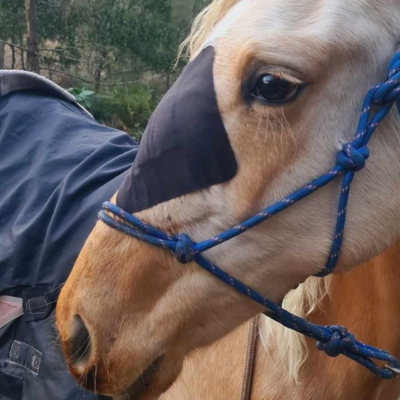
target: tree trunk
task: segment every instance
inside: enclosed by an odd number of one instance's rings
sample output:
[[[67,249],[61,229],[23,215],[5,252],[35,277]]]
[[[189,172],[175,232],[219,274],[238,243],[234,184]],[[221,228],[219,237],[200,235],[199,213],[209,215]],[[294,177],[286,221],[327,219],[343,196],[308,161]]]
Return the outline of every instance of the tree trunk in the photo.
[[[106,49],[100,50],[100,54],[98,58],[97,58],[94,75],[95,81],[95,91],[97,94],[100,90],[101,83],[103,70],[104,70],[106,60],[108,53]]]
[[[26,69],[25,64],[25,53],[23,48],[24,46],[24,39],[23,34],[20,38],[20,43],[21,47],[20,51],[21,61],[21,66],[22,70],[24,70]]]
[[[38,41],[38,37],[36,27],[36,6],[35,4],[36,0],[25,0],[25,9],[26,25],[27,47],[27,70],[34,72],[39,73],[40,66],[39,62]]]
[[[4,42],[0,42],[0,70],[5,68],[5,44]]]
[[[168,91],[170,88],[170,84],[171,74],[168,70],[167,74],[166,85],[166,90]]]
[[[100,90],[101,80],[104,62],[101,59],[97,64],[95,68],[94,79],[95,77],[95,91],[97,94]]]
[[[16,49],[14,45],[10,45],[12,57],[11,69],[15,69],[16,65]],[[15,43],[15,37],[12,37],[12,43]]]

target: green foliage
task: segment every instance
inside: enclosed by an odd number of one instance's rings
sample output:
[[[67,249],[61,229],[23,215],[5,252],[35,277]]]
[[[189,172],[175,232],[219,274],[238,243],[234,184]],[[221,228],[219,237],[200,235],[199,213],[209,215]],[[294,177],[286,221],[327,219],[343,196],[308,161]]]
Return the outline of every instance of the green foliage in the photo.
[[[24,33],[25,29],[24,4],[23,0],[0,0],[0,39],[4,40],[9,38],[15,41],[20,40]]]
[[[64,87],[72,87],[71,91],[80,103],[85,107],[101,122],[127,131],[136,137],[141,135],[156,104],[175,77],[171,70],[176,58],[178,46],[187,33],[191,19],[212,0],[34,0],[36,16],[29,19],[31,25],[35,27],[41,73]],[[24,0],[0,0],[0,39],[9,44],[5,48],[6,67],[26,68],[26,20]],[[0,54],[0,59],[5,60],[4,54]]]
[[[180,31],[173,22],[171,15],[172,10],[170,1],[166,0],[139,0],[133,7],[129,7],[121,18],[122,24],[125,28],[118,40],[119,42],[124,43],[124,47],[140,58],[151,70],[158,72],[168,72],[172,67],[182,35]]]
[[[93,103],[98,96],[95,94],[97,93],[92,90],[88,89],[84,87],[75,87],[67,89],[69,90],[67,91],[74,96],[77,102],[90,111],[92,109]]]
[[[156,99],[153,92],[148,86],[142,84],[138,84],[127,87],[117,87],[108,93],[104,94],[99,94],[85,87],[71,88],[67,90],[75,96],[76,100],[90,112],[91,112],[95,119],[109,126],[124,130],[139,141],[156,103]]]
[[[43,23],[36,24],[39,36],[42,42],[46,40],[56,41],[60,43],[61,48],[77,45],[79,33],[79,27],[85,23],[84,15],[81,12],[81,8],[74,0],[37,0],[37,20]]]

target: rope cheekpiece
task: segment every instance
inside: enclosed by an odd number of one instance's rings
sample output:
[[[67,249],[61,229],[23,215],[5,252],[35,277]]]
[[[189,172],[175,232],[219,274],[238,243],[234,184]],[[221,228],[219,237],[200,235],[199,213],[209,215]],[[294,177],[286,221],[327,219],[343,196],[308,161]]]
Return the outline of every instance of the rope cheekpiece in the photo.
[[[337,158],[337,163],[345,170],[350,171],[354,171],[358,172],[364,168],[366,164],[366,160],[368,159],[370,154],[368,148],[364,147],[358,149],[351,145],[353,144],[346,144],[341,152],[338,153]]]
[[[231,229],[201,243],[195,243],[185,234],[171,236],[141,221],[115,205],[108,202],[104,203],[103,209],[99,214],[99,219],[113,228],[137,239],[158,247],[170,250],[181,264],[185,264],[195,261],[198,265],[228,285],[266,308],[266,315],[288,328],[317,340],[317,348],[333,358],[342,354],[362,365],[381,378],[390,379],[400,376],[400,363],[395,357],[384,351],[357,341],[343,326],[322,326],[311,323],[288,312],[222,270],[200,254],[243,233],[269,219],[343,175],[342,188],[340,195],[336,227],[330,255],[326,266],[318,276],[322,277],[331,273],[337,263],[343,241],[350,187],[356,172],[362,170],[370,154],[367,146],[374,132],[396,103],[400,112],[400,52],[396,52],[390,64],[388,77],[386,81],[370,89],[365,99],[356,135],[352,142],[345,144],[337,156],[337,165],[326,174],[321,176],[280,201]],[[377,360],[386,363],[385,367],[378,366],[373,360]]]

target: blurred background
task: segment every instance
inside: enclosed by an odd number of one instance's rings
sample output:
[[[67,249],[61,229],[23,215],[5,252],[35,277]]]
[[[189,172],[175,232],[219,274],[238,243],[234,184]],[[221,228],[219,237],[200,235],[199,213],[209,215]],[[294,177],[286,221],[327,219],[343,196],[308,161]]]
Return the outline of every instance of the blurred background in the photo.
[[[102,123],[125,131],[139,140],[152,112],[163,95],[174,81],[184,65],[185,60],[181,60],[175,65],[179,45],[188,34],[192,19],[212,0],[0,0],[0,69],[22,69],[38,73],[54,81],[66,89]]]

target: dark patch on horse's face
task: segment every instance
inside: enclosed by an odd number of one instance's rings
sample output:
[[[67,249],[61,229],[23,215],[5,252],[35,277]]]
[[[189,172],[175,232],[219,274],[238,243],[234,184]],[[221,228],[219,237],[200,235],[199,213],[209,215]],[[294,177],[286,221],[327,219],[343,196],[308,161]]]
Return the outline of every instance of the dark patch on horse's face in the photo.
[[[137,157],[128,175],[119,190],[116,204],[130,213],[138,212],[175,198],[231,180],[237,174],[237,164],[219,110],[214,86],[213,67],[215,51],[213,47],[206,47],[200,55],[185,68],[181,76],[163,99],[154,113],[145,132]]]

